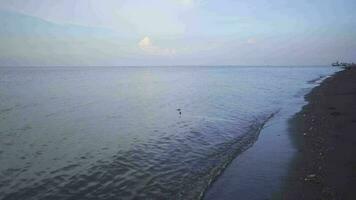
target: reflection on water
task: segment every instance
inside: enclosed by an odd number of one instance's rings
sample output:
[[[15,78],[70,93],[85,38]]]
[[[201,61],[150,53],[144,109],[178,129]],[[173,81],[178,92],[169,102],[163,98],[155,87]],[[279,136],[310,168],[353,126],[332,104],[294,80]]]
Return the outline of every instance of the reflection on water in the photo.
[[[287,99],[293,97],[308,81],[331,72],[329,68],[273,68],[191,67],[95,68],[38,68],[0,68],[0,199],[193,199],[200,197],[212,181],[230,161],[255,141],[263,124],[276,112],[289,105]],[[182,109],[179,116],[178,108]]]

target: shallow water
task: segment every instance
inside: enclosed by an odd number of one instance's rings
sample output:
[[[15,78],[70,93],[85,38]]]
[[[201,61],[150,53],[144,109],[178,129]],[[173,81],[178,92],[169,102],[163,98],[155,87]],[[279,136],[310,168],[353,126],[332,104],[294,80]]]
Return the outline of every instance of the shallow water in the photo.
[[[283,112],[288,107],[292,98],[297,98],[308,85],[308,81],[333,73],[334,69],[327,67],[139,67],[91,67],[55,68],[34,67],[30,68],[0,68],[0,199],[192,199],[200,198],[212,182],[229,163],[255,142],[262,127],[274,114]],[[177,111],[178,107],[182,110],[182,115]],[[248,177],[252,180],[259,177]],[[265,145],[274,145],[270,142]]]
[[[290,121],[294,115],[307,103],[304,99],[304,95],[308,93],[311,89],[320,83],[324,78],[318,78],[312,81],[308,81],[308,87],[300,90],[294,97],[289,99],[288,106],[285,106],[269,120],[265,124],[260,132],[258,139],[253,145],[253,147],[240,154],[233,160],[229,164],[223,171],[223,173],[213,182],[205,193],[204,200],[213,200],[217,199],[232,200],[239,198],[251,200],[272,199],[283,199],[283,194],[285,186],[288,182],[288,180],[294,159],[298,150],[296,146],[290,131]]]

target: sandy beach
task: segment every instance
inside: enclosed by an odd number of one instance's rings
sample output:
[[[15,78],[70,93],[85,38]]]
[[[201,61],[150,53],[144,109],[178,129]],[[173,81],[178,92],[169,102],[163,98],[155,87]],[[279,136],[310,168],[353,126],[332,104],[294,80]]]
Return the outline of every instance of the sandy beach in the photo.
[[[298,151],[298,158],[291,168],[291,176],[285,193],[282,199],[355,199],[356,195],[356,135],[356,68],[341,71],[323,81],[320,86],[316,87],[305,97],[308,103],[291,121],[292,132]]]

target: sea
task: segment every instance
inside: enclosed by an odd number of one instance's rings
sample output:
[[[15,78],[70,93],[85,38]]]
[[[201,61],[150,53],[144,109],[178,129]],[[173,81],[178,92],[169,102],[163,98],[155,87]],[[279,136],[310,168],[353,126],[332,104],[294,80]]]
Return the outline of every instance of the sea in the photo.
[[[100,199],[254,199],[264,199],[273,198],[283,186],[283,182],[288,175],[288,166],[292,161],[296,151],[288,126],[288,120],[305,105],[304,95],[337,70],[328,66],[275,66],[170,66],[150,67],[0,67],[0,199],[5,200],[28,199],[32,200],[51,199],[95,200]]]

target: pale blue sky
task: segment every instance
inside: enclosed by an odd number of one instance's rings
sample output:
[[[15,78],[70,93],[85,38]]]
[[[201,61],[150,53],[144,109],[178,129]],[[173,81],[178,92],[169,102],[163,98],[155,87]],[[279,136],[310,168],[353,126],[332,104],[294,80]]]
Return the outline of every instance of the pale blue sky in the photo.
[[[317,65],[328,64],[336,60],[349,61],[356,61],[356,2],[352,0],[301,0],[297,1],[277,0],[272,1],[262,0],[144,0],[108,0],[104,1],[92,0],[59,0],[55,1],[43,0],[0,0],[0,66],[31,65],[186,65]]]

